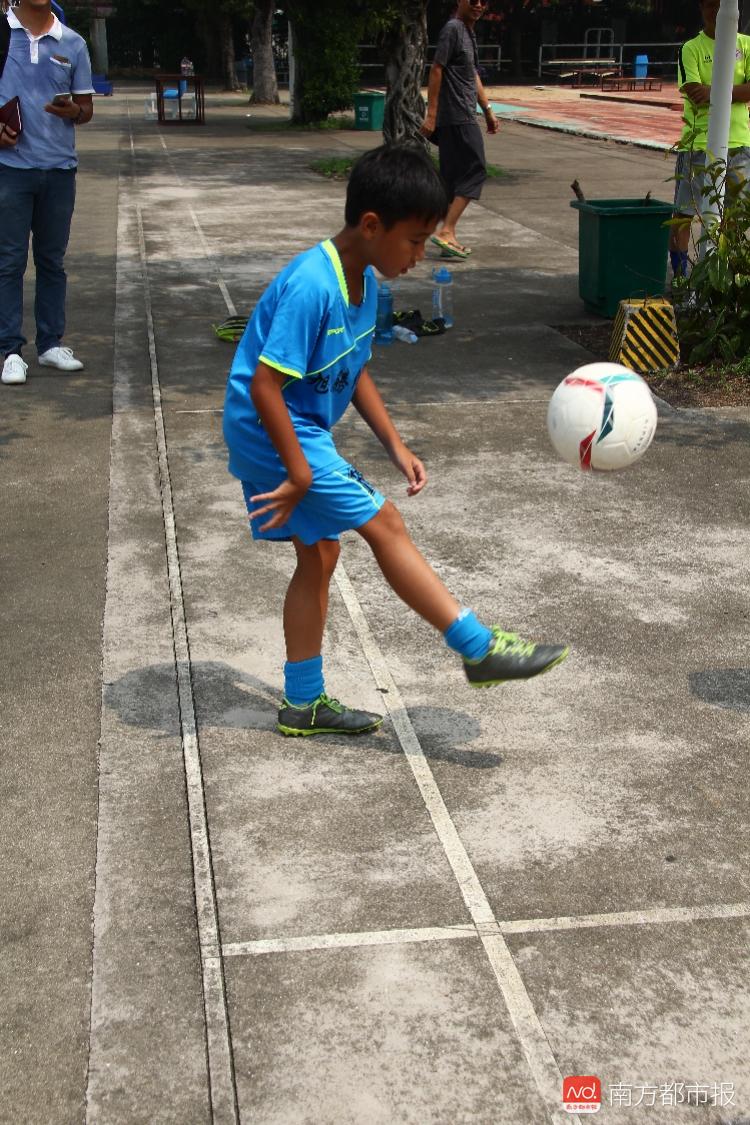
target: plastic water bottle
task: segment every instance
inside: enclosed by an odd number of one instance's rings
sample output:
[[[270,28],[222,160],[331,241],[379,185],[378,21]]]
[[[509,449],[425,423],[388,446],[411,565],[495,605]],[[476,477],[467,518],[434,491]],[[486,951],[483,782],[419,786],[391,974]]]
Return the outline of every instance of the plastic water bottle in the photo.
[[[418,338],[416,334],[404,326],[400,325],[395,325],[393,328],[393,334],[396,339],[409,344],[415,344],[418,342]]]
[[[375,342],[382,345],[388,345],[392,343],[394,338],[393,317],[393,295],[390,286],[385,282],[381,282],[378,289],[375,336]]]
[[[445,266],[433,270],[432,314],[434,319],[442,318],[447,329],[453,326],[453,292],[452,288],[453,278],[451,273]]]

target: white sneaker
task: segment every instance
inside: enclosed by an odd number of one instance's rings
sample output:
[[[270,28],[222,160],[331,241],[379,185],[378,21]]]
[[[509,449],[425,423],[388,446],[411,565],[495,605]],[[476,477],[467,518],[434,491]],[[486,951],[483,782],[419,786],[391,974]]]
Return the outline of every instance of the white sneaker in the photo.
[[[49,349],[39,356],[38,362],[42,366],[46,366],[53,367],[59,370],[69,372],[81,370],[84,366],[82,362],[76,358],[70,348],[61,346],[57,346]]]
[[[22,384],[26,382],[26,375],[28,366],[18,354],[11,354],[5,359],[0,380],[5,384]]]

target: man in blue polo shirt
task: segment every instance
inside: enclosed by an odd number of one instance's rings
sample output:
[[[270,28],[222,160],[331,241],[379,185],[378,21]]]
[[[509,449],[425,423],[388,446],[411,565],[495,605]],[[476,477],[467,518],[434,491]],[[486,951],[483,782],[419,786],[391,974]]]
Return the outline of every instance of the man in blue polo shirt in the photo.
[[[5,384],[25,383],[28,366],[22,359],[23,286],[30,236],[36,272],[36,345],[40,365],[68,372],[79,370],[84,366],[62,342],[65,325],[66,276],[63,265],[74,207],[76,170],[75,127],[90,121],[93,114],[91,68],[84,39],[61,23],[52,10],[50,0],[20,0],[5,16],[11,28],[7,61],[0,80],[0,107],[18,96],[20,103],[21,132],[7,125],[0,127],[0,355],[4,357],[1,380]]]

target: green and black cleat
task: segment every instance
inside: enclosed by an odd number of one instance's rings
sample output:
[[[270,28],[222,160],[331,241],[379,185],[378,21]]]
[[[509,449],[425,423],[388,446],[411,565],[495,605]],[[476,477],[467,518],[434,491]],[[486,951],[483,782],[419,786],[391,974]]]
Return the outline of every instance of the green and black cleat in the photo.
[[[241,338],[248,323],[248,318],[240,316],[231,316],[219,325],[213,325],[214,332],[219,339],[230,342],[238,342]]]
[[[494,640],[487,654],[479,661],[464,660],[464,670],[470,685],[474,687],[487,687],[509,681],[530,678],[548,671],[560,663],[567,657],[569,650],[568,646],[539,644],[523,640],[516,634],[505,632],[496,626],[492,628]]]
[[[378,714],[346,708],[338,701],[323,693],[320,697],[305,707],[296,707],[284,699],[278,714],[277,729],[286,736],[307,736],[321,734],[340,734],[355,735],[375,730],[381,726],[384,718]]]

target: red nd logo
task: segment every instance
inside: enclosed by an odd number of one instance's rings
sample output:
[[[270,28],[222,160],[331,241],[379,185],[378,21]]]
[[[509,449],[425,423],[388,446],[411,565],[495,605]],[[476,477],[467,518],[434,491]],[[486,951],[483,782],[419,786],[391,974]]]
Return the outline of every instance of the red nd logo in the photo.
[[[579,1076],[567,1076],[563,1080],[562,1098],[565,1111],[572,1113],[595,1113],[601,1108],[601,1080],[594,1076]]]

